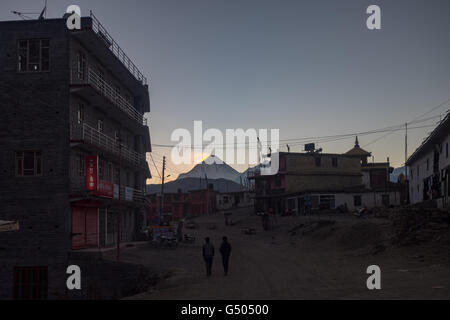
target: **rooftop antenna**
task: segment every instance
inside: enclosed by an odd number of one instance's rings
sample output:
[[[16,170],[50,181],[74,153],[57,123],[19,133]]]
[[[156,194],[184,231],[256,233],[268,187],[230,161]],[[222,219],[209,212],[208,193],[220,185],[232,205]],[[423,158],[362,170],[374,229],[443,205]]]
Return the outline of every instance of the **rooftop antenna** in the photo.
[[[47,4],[47,0],[45,0],[45,4],[43,9],[40,14],[38,20],[44,20],[46,17]]]
[[[28,20],[32,19],[32,17],[25,15],[28,14],[37,14],[39,13],[31,12],[24,12],[12,11],[10,12],[18,16],[23,20]]]
[[[27,12],[11,11],[11,13],[16,15],[20,17],[23,20],[32,20],[35,19],[31,16],[28,15],[39,15],[38,18],[38,20],[43,20],[46,18],[47,0],[45,0],[44,8],[43,8],[41,12]]]

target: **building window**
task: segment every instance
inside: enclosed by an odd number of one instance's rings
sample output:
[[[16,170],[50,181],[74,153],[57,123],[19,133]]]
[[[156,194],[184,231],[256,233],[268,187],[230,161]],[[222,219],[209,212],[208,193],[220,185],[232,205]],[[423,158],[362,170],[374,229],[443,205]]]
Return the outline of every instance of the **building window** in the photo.
[[[103,132],[103,120],[98,120],[98,130],[99,132]]]
[[[78,106],[77,114],[78,124],[82,124],[84,120],[84,105],[83,103],[79,103]]]
[[[34,39],[32,40],[19,40],[18,45],[18,72],[30,72],[49,71],[49,39]]]
[[[78,175],[81,176],[85,176],[85,156],[81,155],[79,155],[78,162]]]
[[[390,199],[389,194],[386,194],[382,195],[382,204],[385,206],[389,206],[390,204]]]
[[[13,296],[14,300],[43,300],[47,299],[48,293],[48,267],[14,267],[14,283]]]
[[[362,204],[362,199],[361,195],[355,195],[354,198],[354,206],[357,207],[361,206]]]
[[[16,176],[42,176],[42,165],[43,167],[42,159],[42,155],[41,151],[18,151],[15,153],[16,159]]]
[[[332,167],[338,167],[338,158],[334,157],[333,159],[332,157]]]
[[[320,208],[323,209],[334,209],[335,207],[335,196],[333,195],[321,195],[320,198]]]
[[[315,165],[318,167],[322,166],[321,165],[321,157],[315,157]]]
[[[275,186],[277,187],[281,187],[282,184],[281,177],[277,177],[275,181]]]
[[[113,165],[112,163],[108,163],[108,181],[113,182]]]
[[[99,90],[103,93],[105,90],[105,76],[103,70],[101,68],[97,68],[98,76],[96,77],[98,82],[97,85],[99,86]]]
[[[105,165],[104,161],[100,161],[99,159],[98,164],[98,178],[101,180],[106,180],[105,177],[105,170],[104,172]]]
[[[130,172],[127,171],[126,174],[126,186],[130,187],[131,183],[131,177]]]
[[[80,51],[79,51],[77,55],[77,75],[79,80],[85,80],[86,61],[86,57],[85,54]]]
[[[119,178],[120,170],[118,166],[115,166],[114,168],[113,179],[114,183],[118,185],[119,185]]]

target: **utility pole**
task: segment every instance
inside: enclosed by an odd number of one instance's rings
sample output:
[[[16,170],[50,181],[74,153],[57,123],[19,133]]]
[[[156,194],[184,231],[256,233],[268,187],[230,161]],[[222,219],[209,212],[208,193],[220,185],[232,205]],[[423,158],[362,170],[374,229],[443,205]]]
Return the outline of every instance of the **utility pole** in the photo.
[[[120,218],[122,206],[121,207],[122,201],[121,203],[122,198],[121,187],[122,189],[121,182],[121,142],[120,135],[117,141],[119,145],[119,157],[118,178],[118,185],[119,190],[118,191],[119,203],[117,215],[117,261],[121,260],[120,259],[120,228],[121,220]]]
[[[162,225],[163,210],[164,202],[164,184],[165,172],[166,162],[166,158],[167,157],[163,156],[163,160],[162,175],[161,195],[160,212],[160,216],[159,221],[160,219],[160,225]]]
[[[405,123],[405,187],[406,191],[405,196],[405,204],[407,204],[409,203],[408,198],[409,200],[409,194],[408,171],[407,164],[408,154],[407,150],[408,142],[408,123]]]

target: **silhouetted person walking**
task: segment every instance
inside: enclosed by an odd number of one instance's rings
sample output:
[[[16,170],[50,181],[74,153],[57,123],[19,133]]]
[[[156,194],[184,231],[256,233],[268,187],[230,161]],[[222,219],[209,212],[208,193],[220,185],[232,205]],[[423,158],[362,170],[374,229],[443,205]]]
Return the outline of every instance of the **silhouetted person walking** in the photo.
[[[228,273],[229,259],[231,252],[231,246],[228,241],[227,237],[223,236],[223,241],[220,247],[220,252],[222,256],[222,261],[224,270],[224,274],[226,277]]]
[[[214,254],[214,247],[210,242],[209,236],[205,238],[205,243],[202,250],[203,252],[203,257],[205,262],[206,268],[206,273],[208,277],[211,275],[211,272]]]

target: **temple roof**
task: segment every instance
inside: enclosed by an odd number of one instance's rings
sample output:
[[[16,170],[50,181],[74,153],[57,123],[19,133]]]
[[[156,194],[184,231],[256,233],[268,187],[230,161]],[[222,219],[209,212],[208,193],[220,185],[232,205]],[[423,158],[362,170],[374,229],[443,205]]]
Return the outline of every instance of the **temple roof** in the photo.
[[[345,153],[346,155],[357,156],[371,156],[371,153],[361,148],[359,145],[358,137],[356,137],[355,144],[354,148]]]

